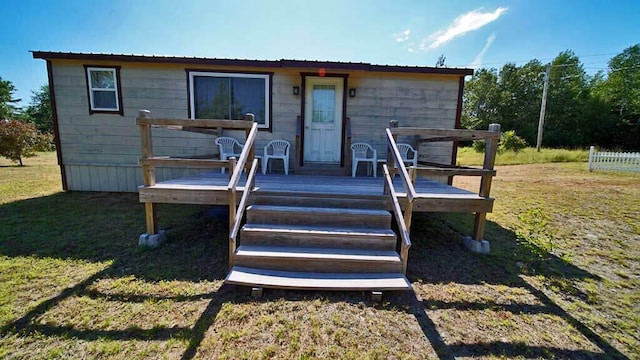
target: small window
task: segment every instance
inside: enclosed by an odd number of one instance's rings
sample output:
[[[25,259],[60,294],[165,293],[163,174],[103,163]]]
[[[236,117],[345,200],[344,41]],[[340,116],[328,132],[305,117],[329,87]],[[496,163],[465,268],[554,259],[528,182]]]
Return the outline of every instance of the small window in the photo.
[[[89,102],[90,113],[116,113],[123,114],[121,101],[119,67],[107,67],[85,66],[87,82]]]
[[[270,128],[270,74],[221,73],[213,72],[189,72],[191,111],[191,119],[222,119],[239,120],[243,119],[246,113],[253,113],[259,128]]]

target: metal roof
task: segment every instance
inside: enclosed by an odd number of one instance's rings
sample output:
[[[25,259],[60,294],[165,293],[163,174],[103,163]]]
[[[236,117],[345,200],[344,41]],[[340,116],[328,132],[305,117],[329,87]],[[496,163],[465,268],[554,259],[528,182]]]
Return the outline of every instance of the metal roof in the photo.
[[[38,51],[31,51],[34,59],[57,60],[76,60],[99,61],[132,62],[178,64],[203,65],[232,66],[283,68],[334,69],[380,72],[411,73],[454,75],[464,76],[473,74],[473,69],[459,68],[392,65],[379,65],[361,62],[345,62],[289,59],[271,60],[262,60],[192,57],[161,55],[86,53]]]

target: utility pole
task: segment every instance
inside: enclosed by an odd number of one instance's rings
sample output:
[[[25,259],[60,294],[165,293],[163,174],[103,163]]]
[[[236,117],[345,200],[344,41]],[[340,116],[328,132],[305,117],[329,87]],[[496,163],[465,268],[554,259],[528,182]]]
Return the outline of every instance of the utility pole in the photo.
[[[536,149],[539,153],[541,148],[542,143],[542,139],[544,123],[545,113],[546,108],[547,94],[549,82],[550,69],[551,65],[548,65],[546,69],[544,80],[542,100],[539,119]]]

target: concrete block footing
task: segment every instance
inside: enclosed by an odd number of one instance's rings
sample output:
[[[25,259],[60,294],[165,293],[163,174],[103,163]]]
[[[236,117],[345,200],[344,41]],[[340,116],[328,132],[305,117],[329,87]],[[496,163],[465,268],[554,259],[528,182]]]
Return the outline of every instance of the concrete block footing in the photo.
[[[159,246],[167,240],[166,232],[164,230],[160,230],[157,234],[150,234],[144,233],[140,235],[139,242],[139,246],[145,246],[154,248]]]
[[[464,239],[464,244],[467,249],[468,250],[472,252],[484,254],[489,254],[490,252],[490,245],[489,241],[485,240],[483,240],[479,241],[474,239],[470,236],[466,236]]]

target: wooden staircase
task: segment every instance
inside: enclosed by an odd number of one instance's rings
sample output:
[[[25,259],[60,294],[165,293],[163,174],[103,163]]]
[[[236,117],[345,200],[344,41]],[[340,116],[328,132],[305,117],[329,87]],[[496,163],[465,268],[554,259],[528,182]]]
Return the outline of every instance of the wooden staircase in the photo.
[[[410,284],[402,272],[402,261],[396,250],[397,236],[391,229],[391,214],[385,210],[384,200],[378,197],[369,198],[315,194],[269,193],[256,192],[253,204],[248,207],[246,223],[241,229],[239,245],[234,253],[233,266],[224,283],[249,286],[256,288],[274,288],[316,290],[365,290],[378,291],[411,289]]]

